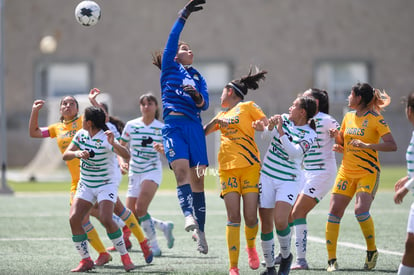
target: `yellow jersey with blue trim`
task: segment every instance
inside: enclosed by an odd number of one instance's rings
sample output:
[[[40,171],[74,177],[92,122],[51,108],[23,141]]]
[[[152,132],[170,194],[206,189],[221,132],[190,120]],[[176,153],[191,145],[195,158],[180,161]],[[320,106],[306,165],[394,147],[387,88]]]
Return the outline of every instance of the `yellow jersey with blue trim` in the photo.
[[[340,169],[348,176],[357,177],[363,176],[367,174],[371,174],[376,172],[380,172],[380,163],[377,151],[372,149],[356,147],[349,145],[352,139],[358,139],[365,143],[374,144],[378,144],[382,136],[391,132],[389,127],[381,114],[371,110],[366,112],[363,116],[357,116],[355,111],[348,112],[344,117],[340,130],[343,134],[344,140],[344,154]]]
[[[260,154],[255,139],[255,131],[252,126],[252,122],[264,118],[265,115],[259,106],[252,101],[248,101],[246,102],[240,102],[230,110],[219,112],[215,118],[224,120],[228,123],[228,127],[220,128],[218,125],[214,126],[221,131],[221,138],[220,149],[218,155],[219,170],[225,170],[248,167],[256,163],[260,164]]]
[[[48,126],[49,134],[51,138],[56,138],[57,144],[60,151],[63,154],[71,142],[76,133],[82,128],[83,116],[79,116],[73,120],[66,122],[59,122]],[[69,161],[66,161],[67,166],[72,178],[72,190],[76,189],[76,186],[79,180],[80,176],[80,161],[77,157]]]

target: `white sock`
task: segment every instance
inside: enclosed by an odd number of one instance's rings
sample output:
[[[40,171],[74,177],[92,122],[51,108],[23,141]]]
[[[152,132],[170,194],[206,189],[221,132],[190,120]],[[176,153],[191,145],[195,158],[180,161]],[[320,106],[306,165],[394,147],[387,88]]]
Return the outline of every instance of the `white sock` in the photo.
[[[304,259],[306,258],[307,240],[307,224],[300,224],[293,227],[295,227],[296,243],[295,241],[296,249],[296,258],[299,259]]]
[[[266,267],[270,267],[274,266],[274,238],[270,239],[272,240],[261,241],[262,251],[263,251],[263,255],[266,265]]]
[[[111,240],[114,246],[118,252],[122,255],[124,255],[128,253],[123,239],[123,235],[120,236],[120,237],[112,239]]]
[[[414,275],[414,267],[410,267],[406,266],[401,263],[399,266],[398,273],[396,274],[401,275]]]
[[[157,240],[156,233],[154,226],[153,220],[150,218],[143,221],[141,221],[141,226],[150,243],[151,248],[154,250],[158,250],[159,248]]]
[[[161,220],[157,219],[153,217],[151,217],[152,221],[154,225],[154,226],[157,230],[164,231],[166,226],[164,222]]]
[[[88,249],[88,241],[86,240],[79,242],[74,242],[75,247],[82,259],[84,259],[90,257],[90,255]]]
[[[113,221],[118,225],[118,227],[122,229],[125,225],[125,222],[118,216],[114,214],[112,216]]]
[[[289,234],[285,236],[280,236],[278,233],[277,235],[280,246],[280,251],[282,258],[286,258],[289,257],[291,249],[291,232],[289,232]]]

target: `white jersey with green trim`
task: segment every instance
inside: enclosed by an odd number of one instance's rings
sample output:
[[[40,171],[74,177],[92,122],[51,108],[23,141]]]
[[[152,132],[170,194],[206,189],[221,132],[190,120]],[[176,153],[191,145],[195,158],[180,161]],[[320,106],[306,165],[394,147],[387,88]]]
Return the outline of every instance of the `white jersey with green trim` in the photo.
[[[412,133],[412,136],[408,147],[406,153],[407,171],[408,179],[409,179],[405,185],[405,187],[409,190],[414,193],[414,130]]]
[[[292,122],[288,120],[288,114],[283,114],[283,130],[285,133],[281,138],[276,128],[271,131],[265,130],[262,136],[265,139],[270,139],[270,143],[262,165],[261,173],[265,174],[270,177],[277,180],[289,182],[295,182],[301,179],[302,171],[302,162],[305,154],[310,148],[316,139],[316,133],[309,125],[295,126]]]
[[[72,141],[80,150],[86,150],[90,152],[90,156],[89,159],[81,159],[80,168],[80,181],[87,186],[92,188],[101,186],[105,184],[119,184],[119,177],[116,169],[119,169],[117,160],[113,151],[113,146],[108,141],[105,133],[102,129],[92,137],[89,135],[88,131],[81,129],[76,134]]]
[[[162,145],[162,133],[161,131],[164,125],[163,123],[155,119],[151,124],[147,125],[143,122],[142,117],[137,118],[127,122],[120,139],[130,144],[129,145],[131,157],[129,165],[129,175],[146,173],[157,169],[161,169],[161,164],[160,155],[153,147],[154,142],[161,143]]]
[[[339,131],[340,126],[338,122],[331,116],[327,114],[320,112],[313,116],[316,124],[316,129],[317,137],[316,141],[306,153],[304,159],[303,165],[305,170],[309,171],[322,170],[326,170],[326,165],[332,162],[336,163],[334,150],[332,150],[335,143],[335,139],[330,137],[329,133],[330,129],[338,129]]]

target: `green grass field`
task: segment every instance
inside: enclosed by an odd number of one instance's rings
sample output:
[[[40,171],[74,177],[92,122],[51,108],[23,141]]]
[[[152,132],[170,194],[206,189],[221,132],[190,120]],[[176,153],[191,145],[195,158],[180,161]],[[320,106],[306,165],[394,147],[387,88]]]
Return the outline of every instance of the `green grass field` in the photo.
[[[69,204],[68,185],[61,183],[8,183],[16,192],[11,196],[0,196],[0,274],[70,274],[70,269],[76,267],[80,259],[73,245],[68,220]],[[191,234],[184,231],[184,222],[175,193],[175,184],[172,175],[165,175],[162,187],[150,207],[150,212],[154,217],[173,221],[175,225],[174,233],[176,241],[173,249],[168,249],[162,233],[158,235],[159,243],[163,253],[162,257],[155,258],[151,264],[146,265],[136,240],[132,237],[133,245],[131,257],[138,268],[129,273],[138,274],[228,274],[228,261],[225,235],[226,215],[223,202],[218,195],[218,188],[216,178],[208,175],[206,182],[209,190],[207,194],[207,213],[206,236],[209,243],[209,255],[202,255],[197,252],[195,243],[191,240]],[[412,202],[412,196],[408,196],[402,205],[395,205],[392,200],[393,194],[392,188],[395,181],[405,173],[403,167],[383,169],[381,187],[371,211],[376,227],[377,245],[380,253],[376,270],[364,273],[365,244],[357,222],[353,214],[353,205],[349,206],[341,224],[338,249],[339,274],[395,274],[402,256],[406,234],[406,226],[409,207]],[[308,220],[309,233],[307,258],[311,269],[307,271],[291,271],[291,274],[325,274],[327,255],[324,242],[324,233],[329,201],[328,195],[310,214]],[[118,254],[113,252],[114,260],[104,267],[94,269],[93,274],[125,274]],[[255,271],[248,269],[247,255],[242,248],[239,260],[240,274],[259,274],[263,267]],[[92,222],[98,230],[105,245],[112,246],[103,228],[96,220],[92,218]],[[120,192],[121,198],[124,202],[126,184],[125,179]],[[246,246],[242,227],[241,247]],[[261,257],[260,240],[258,240],[256,247]],[[90,248],[93,259],[97,258],[97,253]],[[292,250],[294,253],[294,242],[292,242]]]

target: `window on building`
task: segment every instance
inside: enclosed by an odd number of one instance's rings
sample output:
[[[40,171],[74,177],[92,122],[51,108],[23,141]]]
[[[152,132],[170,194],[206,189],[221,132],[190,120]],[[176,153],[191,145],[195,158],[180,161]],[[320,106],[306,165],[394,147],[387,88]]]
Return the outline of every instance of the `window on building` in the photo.
[[[203,76],[208,84],[209,94],[213,95],[214,94],[221,94],[223,88],[231,79],[233,71],[233,67],[231,62],[223,61],[202,61],[194,64],[194,66]]]
[[[67,95],[83,94],[89,91],[92,83],[92,65],[88,62],[80,61],[78,62],[41,62],[37,65],[35,73],[35,97],[38,98],[60,97]]]
[[[347,98],[352,86],[359,82],[370,82],[371,69],[369,63],[365,61],[339,60],[324,60],[316,62],[314,70],[314,86],[317,88],[328,90],[330,99],[332,103],[343,103]]]

